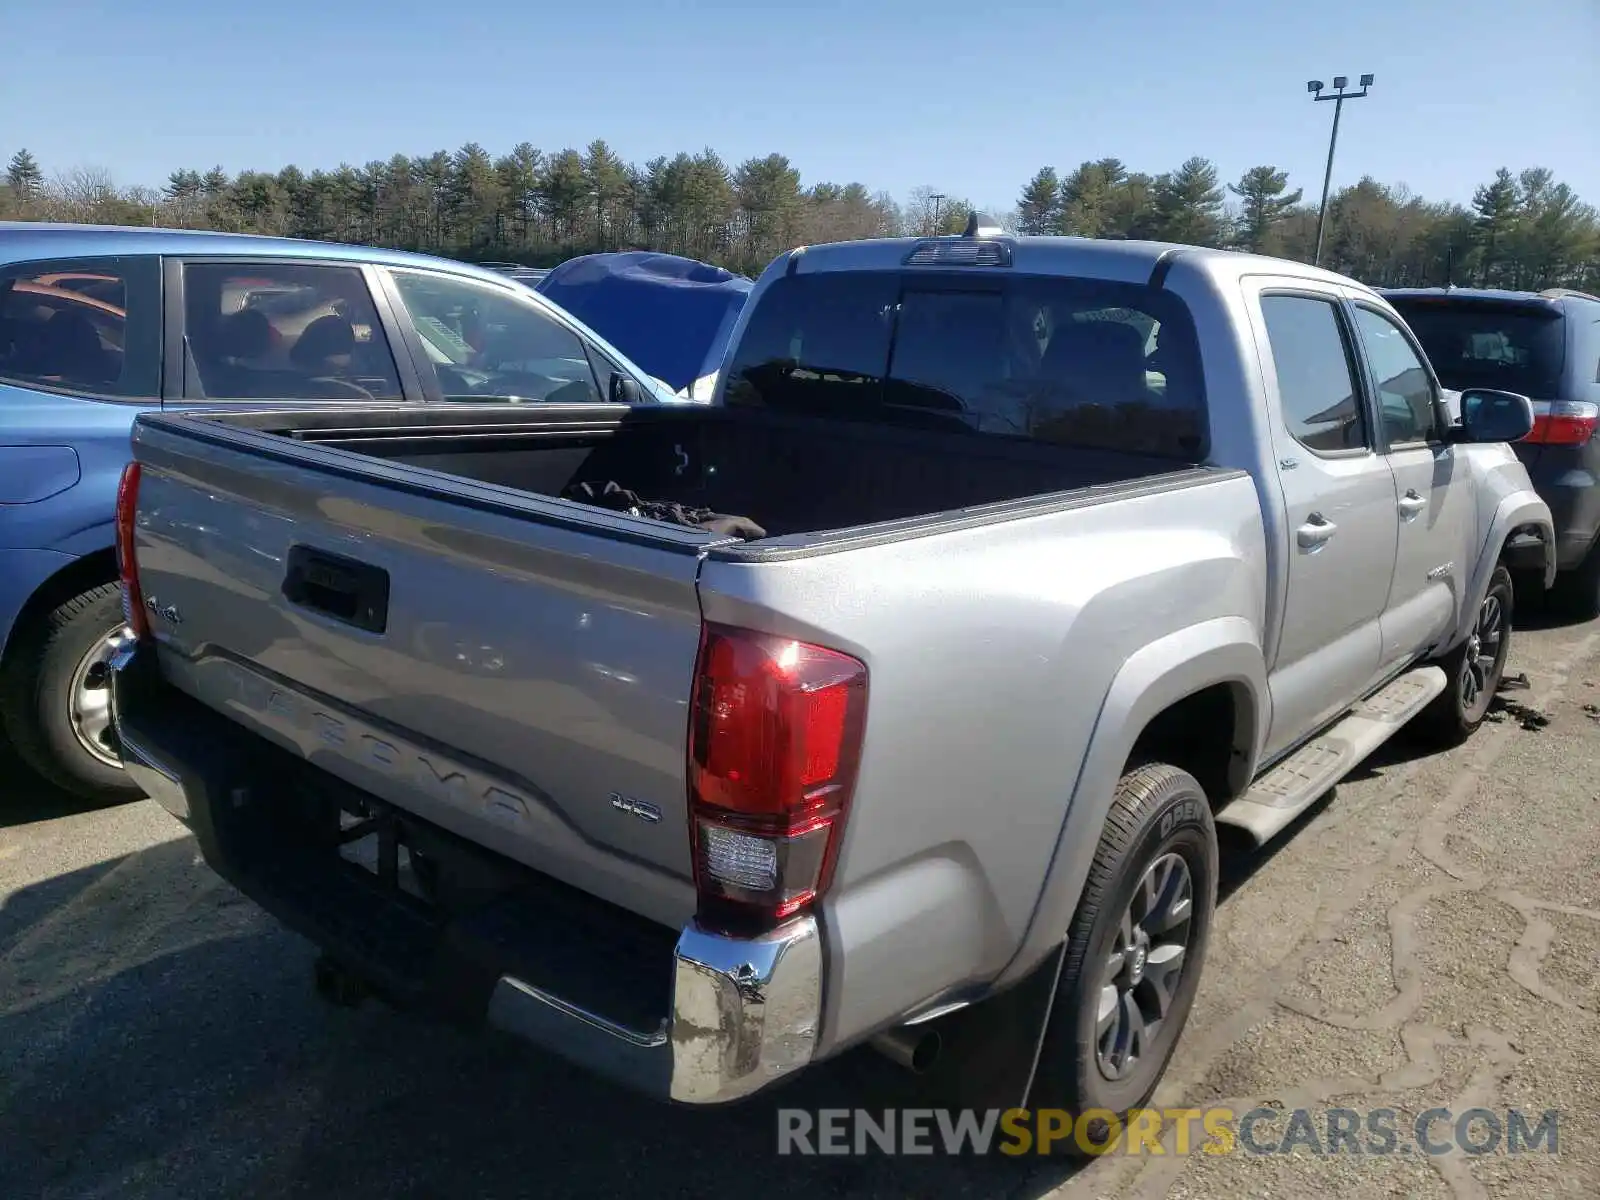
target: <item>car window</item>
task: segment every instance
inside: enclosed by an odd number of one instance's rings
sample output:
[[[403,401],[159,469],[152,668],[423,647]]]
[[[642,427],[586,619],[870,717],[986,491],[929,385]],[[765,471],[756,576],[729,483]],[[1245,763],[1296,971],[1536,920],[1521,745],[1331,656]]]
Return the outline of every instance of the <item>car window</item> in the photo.
[[[1188,311],[1176,296],[1138,285],[1050,276],[995,277],[978,287],[939,283],[937,277],[833,272],[780,278],[757,301],[730,367],[727,403],[1090,447],[1113,449],[1195,460],[1204,453],[1206,421],[1198,353]]]
[[[883,390],[900,284],[893,274],[832,273],[787,277],[773,282],[750,311],[748,322],[734,349],[723,400],[730,406],[753,407],[834,417],[868,419],[882,408]]]
[[[1387,316],[1364,306],[1357,305],[1356,320],[1378,392],[1379,411],[1389,443],[1394,445],[1435,440],[1439,432],[1434,388],[1427,369],[1401,328]]]
[[[295,399],[399,401],[402,392],[394,359],[363,276],[358,267],[332,264],[191,262],[184,265],[185,332],[189,363],[184,391],[187,397],[220,400]]]
[[[1295,295],[1265,295],[1260,302],[1277,383],[1281,415],[1289,434],[1308,449],[1322,453],[1362,448],[1367,445],[1366,420],[1343,326],[1334,301]]]
[[[424,272],[397,270],[392,273],[403,305],[416,330],[443,397],[448,400],[525,402],[591,403],[603,400],[581,339],[532,302],[506,290],[474,281]]]
[[[1560,396],[1566,338],[1562,314],[1552,307],[1427,296],[1422,298],[1394,297],[1393,304],[1419,341],[1442,384],[1450,389],[1489,388],[1512,391],[1541,400]]]
[[[156,257],[122,257],[91,260],[19,264],[0,270],[0,379],[13,383],[91,395],[154,398],[160,393],[160,265]]]

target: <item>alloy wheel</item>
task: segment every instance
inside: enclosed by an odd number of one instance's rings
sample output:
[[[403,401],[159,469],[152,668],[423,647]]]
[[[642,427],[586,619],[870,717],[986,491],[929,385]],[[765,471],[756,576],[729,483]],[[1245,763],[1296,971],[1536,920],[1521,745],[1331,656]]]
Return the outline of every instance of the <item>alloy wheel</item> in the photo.
[[[1181,855],[1168,852],[1152,862],[1143,874],[1113,936],[1113,944],[1102,969],[1095,1034],[1097,1062],[1103,1077],[1114,1082],[1126,1078],[1157,1040],[1179,988],[1188,955],[1194,888],[1189,867]]]

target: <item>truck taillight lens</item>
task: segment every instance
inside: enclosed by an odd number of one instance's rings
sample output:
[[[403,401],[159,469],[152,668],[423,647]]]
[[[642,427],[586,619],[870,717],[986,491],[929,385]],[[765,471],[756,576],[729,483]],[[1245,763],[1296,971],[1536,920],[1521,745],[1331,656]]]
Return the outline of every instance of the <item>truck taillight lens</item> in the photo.
[[[115,514],[116,552],[125,620],[137,638],[146,638],[150,632],[139,580],[135,544],[135,517],[142,466],[135,461],[125,466],[119,482]]]
[[[1557,401],[1546,404],[1534,404],[1535,422],[1525,442],[1546,445],[1583,446],[1591,440],[1600,421],[1600,405],[1591,402],[1573,401]]]
[[[791,639],[708,623],[704,631],[697,668],[689,738],[690,823],[701,918],[713,922],[748,920],[772,924],[807,908],[828,886],[859,764],[866,706],[867,668],[858,658]]]

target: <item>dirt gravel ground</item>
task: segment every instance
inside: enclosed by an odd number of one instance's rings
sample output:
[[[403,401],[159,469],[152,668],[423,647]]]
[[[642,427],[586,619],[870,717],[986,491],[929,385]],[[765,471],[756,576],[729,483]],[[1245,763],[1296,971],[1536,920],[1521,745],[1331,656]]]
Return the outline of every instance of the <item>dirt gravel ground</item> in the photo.
[[[517,1046],[437,1029],[378,1007],[334,1011],[312,995],[311,948],[256,911],[204,868],[182,828],[149,802],[91,811],[42,789],[0,750],[0,1197],[421,1197],[700,1196],[734,1189],[781,1197],[1340,1197],[1593,1197],[1600,1194],[1600,624],[1519,630],[1511,667],[1530,683],[1467,746],[1440,756],[1393,745],[1266,851],[1228,850],[1224,894],[1200,996],[1156,1106],[1273,1110],[1254,1136],[1270,1148],[1295,1109],[1393,1110],[1397,1144],[1389,1154],[1209,1153],[1112,1154],[1084,1166],[1050,1160],[778,1158],[775,1108],[904,1093],[904,1077],[875,1054],[855,1054],[736,1109],[701,1111],[655,1106]],[[1429,1109],[1558,1112],[1558,1151],[1424,1154],[1409,1133],[1417,1115]]]

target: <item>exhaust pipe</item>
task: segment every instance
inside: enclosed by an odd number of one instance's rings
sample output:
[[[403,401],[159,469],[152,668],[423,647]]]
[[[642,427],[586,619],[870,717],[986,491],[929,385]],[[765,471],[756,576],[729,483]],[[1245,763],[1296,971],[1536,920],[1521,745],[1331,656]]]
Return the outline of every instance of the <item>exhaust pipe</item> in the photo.
[[[924,1074],[934,1063],[942,1050],[942,1038],[937,1030],[920,1026],[902,1026],[874,1036],[870,1042],[873,1048],[891,1060],[917,1074]]]

